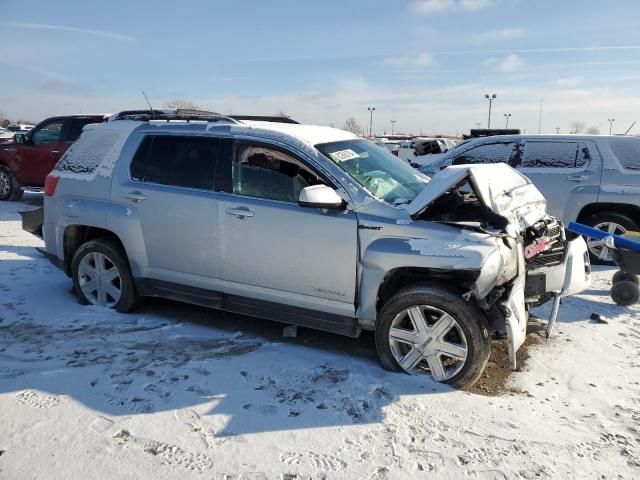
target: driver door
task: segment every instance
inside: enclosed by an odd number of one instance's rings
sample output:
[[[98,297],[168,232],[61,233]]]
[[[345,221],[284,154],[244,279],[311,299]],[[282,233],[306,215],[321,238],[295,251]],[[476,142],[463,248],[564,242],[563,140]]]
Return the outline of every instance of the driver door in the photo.
[[[328,314],[309,314],[311,327],[334,331],[349,328],[349,321],[337,319],[329,314],[355,318],[356,263],[358,255],[356,214],[347,210],[334,211],[318,208],[307,208],[298,205],[299,192],[306,186],[328,182],[315,172],[300,158],[282,149],[255,142],[237,142],[227,184],[224,189],[227,193],[219,203],[219,230],[222,234],[220,254],[227,294],[264,301],[263,308],[285,305],[298,309],[322,311]],[[288,318],[285,313],[279,319],[286,323]]]
[[[45,178],[51,171],[62,155],[68,147],[68,142],[65,141],[64,134],[67,122],[63,119],[53,119],[38,126],[27,135],[29,142],[24,144],[17,144],[17,159],[18,167],[21,172],[21,176],[25,184],[31,186],[43,186]]]

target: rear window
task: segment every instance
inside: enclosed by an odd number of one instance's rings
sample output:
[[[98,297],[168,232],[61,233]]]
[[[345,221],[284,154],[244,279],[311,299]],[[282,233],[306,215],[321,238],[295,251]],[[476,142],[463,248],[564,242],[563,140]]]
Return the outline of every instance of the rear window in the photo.
[[[55,171],[60,174],[75,175],[89,175],[95,173],[99,165],[106,159],[110,159],[110,157],[119,155],[122,145],[128,136],[128,132],[124,132],[121,130],[102,129],[85,131],[79,140],[70,146],[70,147],[55,167]]]
[[[640,170],[640,138],[626,137],[614,137],[609,139],[609,144],[612,151],[622,166],[627,169],[636,170]]]
[[[578,142],[556,142],[534,141],[527,141],[525,145],[520,166],[524,168],[544,167],[561,168],[572,168],[576,166],[578,162]]]

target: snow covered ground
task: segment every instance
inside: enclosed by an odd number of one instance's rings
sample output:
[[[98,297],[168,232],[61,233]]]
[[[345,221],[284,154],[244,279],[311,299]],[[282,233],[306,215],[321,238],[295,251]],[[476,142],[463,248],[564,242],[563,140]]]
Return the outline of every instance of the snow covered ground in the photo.
[[[559,334],[535,347],[524,371],[513,374],[509,393],[496,398],[454,391],[425,379],[385,372],[377,362],[370,334],[355,340],[303,329],[295,339],[282,339],[282,325],[166,301],[151,301],[135,314],[124,315],[79,304],[71,293],[71,281],[33,249],[43,243],[20,229],[18,210],[32,208],[28,203],[0,203],[0,479],[288,479],[347,479],[468,478],[472,479],[553,478],[640,478],[640,309],[614,306],[607,293],[612,269],[597,268],[593,288],[565,302],[561,310]],[[593,323],[588,318],[592,311],[606,315],[610,324]],[[27,195],[27,201],[37,202],[37,196]]]

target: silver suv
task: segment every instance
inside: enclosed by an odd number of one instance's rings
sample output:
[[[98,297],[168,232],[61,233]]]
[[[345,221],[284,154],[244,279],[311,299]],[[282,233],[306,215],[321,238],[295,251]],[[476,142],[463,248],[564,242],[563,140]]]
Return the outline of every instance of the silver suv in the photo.
[[[390,153],[350,133],[328,127],[236,120],[219,116],[122,115],[105,124],[88,126],[46,180],[43,233],[48,257],[72,277],[76,293],[83,302],[127,312],[135,308],[142,297],[163,297],[356,337],[363,330],[374,330],[378,354],[385,369],[430,374],[434,379],[458,387],[469,387],[482,373],[490,354],[490,332],[504,332],[508,337],[511,366],[515,368],[515,353],[524,341],[530,307],[577,292],[589,283],[590,272],[585,243],[580,237],[569,239],[562,226],[546,213],[546,201],[529,180],[506,165],[451,167],[430,180]]]
[[[532,180],[547,199],[550,213],[565,222],[576,221],[617,234],[640,230],[640,137],[593,135],[518,135],[478,138],[461,144],[433,163],[419,170],[431,175],[450,165],[504,162],[516,168]],[[607,263],[612,260],[611,254],[602,241],[590,240],[589,245],[592,261]]]

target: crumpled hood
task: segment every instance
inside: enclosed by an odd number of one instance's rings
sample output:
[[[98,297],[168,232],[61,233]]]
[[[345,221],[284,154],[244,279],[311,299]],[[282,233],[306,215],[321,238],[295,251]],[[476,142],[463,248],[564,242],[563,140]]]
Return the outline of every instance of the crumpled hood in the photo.
[[[463,183],[468,179],[482,203],[495,213],[505,218],[511,223],[525,227],[532,225],[546,215],[547,206],[545,198],[529,179],[504,163],[491,164],[450,166],[436,174],[417,197],[405,207],[413,219],[419,215],[434,201],[449,190]]]

